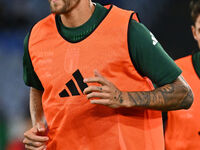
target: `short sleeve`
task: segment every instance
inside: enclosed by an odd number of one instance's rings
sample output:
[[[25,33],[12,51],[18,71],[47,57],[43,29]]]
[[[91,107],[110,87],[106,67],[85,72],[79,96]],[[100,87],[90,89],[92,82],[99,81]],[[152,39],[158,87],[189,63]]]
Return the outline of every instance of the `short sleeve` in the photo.
[[[35,88],[39,90],[44,90],[44,89],[36,73],[35,72],[33,67],[32,64],[29,53],[28,48],[28,44],[30,33],[28,33],[25,38],[24,41],[24,49],[23,64],[23,77],[24,83],[28,86]]]
[[[154,36],[143,24],[139,23],[134,20],[130,20],[129,26],[128,37],[128,41],[130,56],[132,60],[133,64],[138,72],[143,76],[146,76],[151,79],[152,82],[158,86],[160,86],[171,83],[176,80],[178,76],[182,73],[181,69],[178,67],[172,59],[165,51],[157,40]]]

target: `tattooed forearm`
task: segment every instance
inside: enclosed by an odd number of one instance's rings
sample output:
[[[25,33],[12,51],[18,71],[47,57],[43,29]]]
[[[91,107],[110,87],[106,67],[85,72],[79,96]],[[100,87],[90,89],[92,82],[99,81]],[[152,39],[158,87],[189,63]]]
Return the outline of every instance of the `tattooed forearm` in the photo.
[[[152,91],[142,92],[128,92],[127,95],[129,102],[129,107],[135,106],[138,107],[144,107],[146,108],[160,110],[165,111],[181,109],[188,109],[191,105],[193,101],[193,95],[191,90],[189,86],[183,79],[184,78],[179,77],[175,82],[166,85],[156,89]]]
[[[181,78],[185,84],[189,87],[188,95],[187,93],[186,95],[182,101],[181,105],[185,107],[186,109],[190,108],[191,105],[193,101],[193,94],[191,88],[190,89],[189,85],[187,85],[187,83],[184,79],[182,76]]]
[[[128,97],[130,101],[133,105],[138,106],[138,104],[133,95],[128,92]]]

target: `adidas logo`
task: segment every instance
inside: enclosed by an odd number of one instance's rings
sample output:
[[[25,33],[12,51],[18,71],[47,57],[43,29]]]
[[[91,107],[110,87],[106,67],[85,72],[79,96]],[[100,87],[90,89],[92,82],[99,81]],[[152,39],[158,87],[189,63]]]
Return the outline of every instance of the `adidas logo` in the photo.
[[[73,73],[73,76],[77,83],[79,87],[83,94],[84,89],[88,87],[88,86],[87,84],[83,82],[83,77],[79,70],[77,70],[77,71]],[[80,95],[80,94],[73,80],[72,79],[64,85],[66,85],[66,86],[69,90],[72,96],[75,96]],[[66,89],[62,90],[59,94],[59,95],[61,98],[68,97],[70,96]]]

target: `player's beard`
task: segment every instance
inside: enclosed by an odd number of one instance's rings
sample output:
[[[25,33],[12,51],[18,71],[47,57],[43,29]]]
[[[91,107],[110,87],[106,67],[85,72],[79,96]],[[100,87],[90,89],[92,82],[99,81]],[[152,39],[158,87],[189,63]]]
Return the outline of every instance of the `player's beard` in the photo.
[[[69,12],[77,5],[80,0],[57,0],[61,2],[59,3],[53,3],[52,0],[49,0],[51,12],[59,15],[61,14],[65,14]]]

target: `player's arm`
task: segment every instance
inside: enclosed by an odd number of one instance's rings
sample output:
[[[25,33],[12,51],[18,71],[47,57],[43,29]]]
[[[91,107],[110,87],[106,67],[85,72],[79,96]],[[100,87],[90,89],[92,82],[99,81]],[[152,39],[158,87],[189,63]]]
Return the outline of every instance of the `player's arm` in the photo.
[[[24,81],[27,86],[31,87],[30,90],[30,110],[33,126],[37,123],[41,121],[42,121],[43,115],[42,103],[41,99],[43,91],[44,90],[42,85],[37,75],[34,70],[29,53],[28,46],[28,45],[30,34],[28,33],[25,38],[24,41],[24,48],[23,65],[23,77]]]
[[[136,106],[159,110],[165,111],[181,109],[189,109],[193,101],[193,94],[190,87],[189,86],[185,81],[182,76],[179,76],[174,82],[160,87],[155,89],[155,90],[148,92],[128,92],[124,94],[127,98],[130,103],[130,106]]]
[[[33,149],[42,150],[46,148],[46,147],[45,143],[48,141],[48,137],[46,136],[45,135],[46,129],[44,121],[44,118],[42,104],[42,100],[43,88],[35,72],[34,71],[30,58],[28,51],[28,43],[29,35],[28,33],[24,41],[24,48],[23,67],[23,71],[24,69],[23,76],[25,84],[31,87],[30,90],[30,112],[33,125],[33,127],[25,132],[24,134],[24,138],[23,143],[25,144],[25,148],[28,149],[35,150]]]
[[[133,64],[137,70],[142,76],[146,76],[152,80],[159,88],[152,91],[146,92],[140,91],[142,92],[124,92],[118,90],[113,84],[108,81],[102,76],[95,72],[95,78],[86,79],[85,83],[86,82],[91,83],[96,82],[101,84],[103,86],[99,87],[92,86],[85,89],[85,93],[91,101],[92,103],[99,104],[107,105],[111,107],[142,107],[164,111],[180,109],[186,109],[190,107],[193,101],[193,97],[192,92],[189,86],[183,79],[180,75],[181,71],[171,58],[167,54],[159,43],[155,38],[151,32],[143,25],[135,21],[131,20],[129,26],[129,32],[128,41],[130,54]],[[101,100],[92,100],[99,97]]]
[[[50,139],[44,134],[46,134],[46,130],[44,117],[42,105],[42,97],[43,91],[39,90],[36,89],[31,87],[30,90],[30,112],[33,125],[33,127],[24,133],[24,138],[23,143],[25,144],[25,148],[27,149],[36,150],[42,150],[46,149],[46,145],[45,143]]]
[[[100,104],[108,106],[112,108],[127,107],[127,108],[134,107],[143,107],[145,108],[158,110],[165,111],[181,109],[188,109],[191,105],[193,101],[193,95],[191,90],[189,86],[180,75],[173,83],[167,84],[156,89],[151,91],[131,92],[120,91],[114,84],[109,81],[99,73],[95,70],[95,77],[86,79],[85,78],[84,82],[89,83],[98,83],[102,85],[100,86],[89,86],[89,87],[85,89],[84,94],[86,94],[88,99],[90,99],[91,103],[94,104]],[[97,101],[96,98],[100,98]]]
[[[30,112],[32,123],[33,127],[34,126],[41,122],[44,124],[45,124],[44,114],[43,112],[42,101],[42,97],[43,91],[35,89],[36,88],[31,87],[30,90]]]

